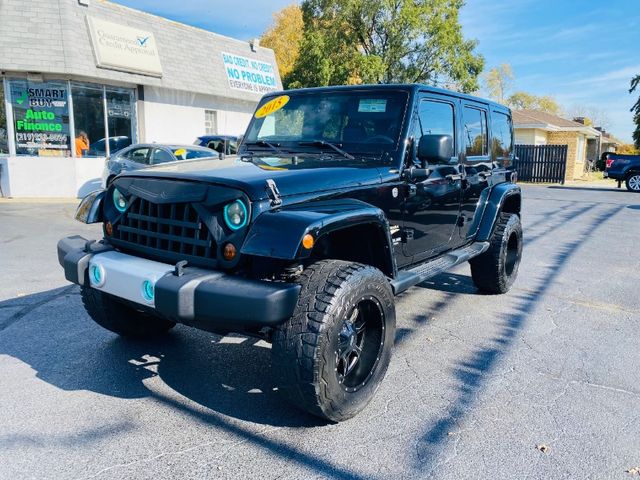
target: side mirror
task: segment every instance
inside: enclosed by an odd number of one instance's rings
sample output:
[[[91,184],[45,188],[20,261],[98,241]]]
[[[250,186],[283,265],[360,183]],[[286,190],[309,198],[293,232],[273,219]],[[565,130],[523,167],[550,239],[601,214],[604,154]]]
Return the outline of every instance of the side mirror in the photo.
[[[432,163],[441,164],[449,164],[451,159],[454,155],[453,140],[452,136],[448,135],[432,135],[430,134],[421,136],[418,146],[417,158],[424,164]]]

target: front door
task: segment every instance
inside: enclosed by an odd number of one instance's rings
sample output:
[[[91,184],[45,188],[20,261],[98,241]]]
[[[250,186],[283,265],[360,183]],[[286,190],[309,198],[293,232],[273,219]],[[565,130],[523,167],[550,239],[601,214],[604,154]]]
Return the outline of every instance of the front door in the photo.
[[[412,258],[411,262],[417,262],[451,248],[452,237],[456,231],[461,199],[461,189],[464,177],[464,173],[459,163],[459,143],[456,133],[456,112],[459,100],[443,95],[425,94],[420,97],[417,111],[412,123],[414,142],[417,146],[422,135],[449,135],[453,138],[455,155],[449,159],[416,166],[430,169],[428,177],[408,181],[403,221],[404,255]]]

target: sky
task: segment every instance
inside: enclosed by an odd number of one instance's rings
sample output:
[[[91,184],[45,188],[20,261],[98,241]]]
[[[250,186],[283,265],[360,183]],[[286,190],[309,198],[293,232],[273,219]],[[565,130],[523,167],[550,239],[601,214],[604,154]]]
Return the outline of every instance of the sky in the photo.
[[[634,128],[630,109],[640,93],[628,94],[630,79],[640,71],[640,0],[472,0],[468,0],[459,14],[464,36],[478,41],[477,52],[485,56],[485,70],[504,63],[511,64],[514,75],[512,91],[521,90],[538,95],[552,95],[568,114],[581,111],[602,113],[606,117],[608,130],[621,140],[631,143],[631,135]],[[260,36],[272,21],[272,14],[292,2],[292,0],[258,0],[241,2],[225,0],[116,0],[122,4],[235,38],[246,40]]]

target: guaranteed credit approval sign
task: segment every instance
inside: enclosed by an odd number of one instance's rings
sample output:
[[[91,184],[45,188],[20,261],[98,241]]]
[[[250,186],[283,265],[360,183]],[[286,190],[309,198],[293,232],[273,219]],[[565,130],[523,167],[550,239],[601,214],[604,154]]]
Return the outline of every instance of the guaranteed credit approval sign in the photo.
[[[153,33],[135,28],[87,16],[87,21],[96,61],[98,67],[158,77],[162,77],[162,68],[157,47]]]
[[[240,90],[262,94],[274,91],[279,90],[276,73],[274,66],[270,63],[224,52],[222,52],[223,61],[226,74],[228,78],[230,88]]]

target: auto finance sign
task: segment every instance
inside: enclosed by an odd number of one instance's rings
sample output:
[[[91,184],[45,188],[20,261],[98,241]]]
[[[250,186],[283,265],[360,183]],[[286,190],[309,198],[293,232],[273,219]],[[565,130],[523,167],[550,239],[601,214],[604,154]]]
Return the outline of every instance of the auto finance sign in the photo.
[[[162,68],[155,40],[153,33],[87,16],[87,21],[96,61],[98,67],[158,77],[162,77]]]
[[[240,90],[262,94],[278,90],[280,89],[278,83],[274,66],[270,63],[265,62],[233,54],[222,52],[223,61],[230,88]]]

